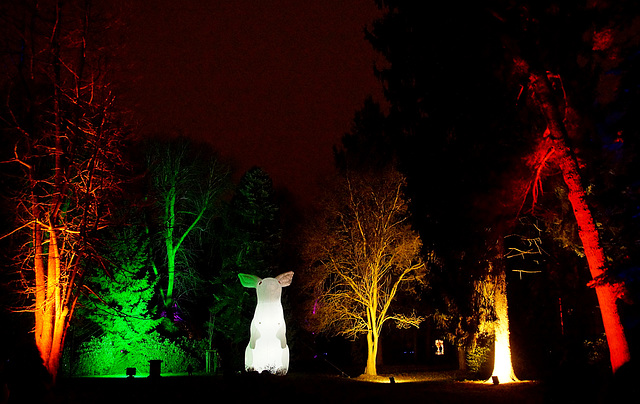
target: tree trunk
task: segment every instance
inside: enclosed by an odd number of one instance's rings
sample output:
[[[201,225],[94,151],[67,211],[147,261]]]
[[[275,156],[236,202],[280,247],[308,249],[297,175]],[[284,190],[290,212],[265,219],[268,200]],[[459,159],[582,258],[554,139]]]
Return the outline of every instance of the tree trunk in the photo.
[[[466,358],[467,353],[467,349],[464,345],[459,342],[456,344],[457,350],[457,355],[458,369],[462,371],[467,371],[468,369]]]
[[[34,262],[35,280],[36,284],[35,289],[35,338],[37,347],[40,352],[44,352],[44,348],[41,344],[41,338],[44,328],[45,309],[46,299],[46,287],[43,245],[43,233],[38,222],[40,218],[38,213],[39,209],[38,205],[34,203],[35,221],[33,233],[34,245]]]
[[[491,381],[495,375],[500,383],[505,383],[518,381],[513,370],[510,345],[510,337],[507,292],[506,275],[503,265],[495,276],[495,287],[494,302],[496,318],[495,325],[495,342],[494,365]]]
[[[568,145],[568,132],[558,106],[553,102],[550,86],[546,77],[535,73],[529,73],[529,79],[530,85],[547,122],[549,134],[561,169],[564,181],[568,189],[568,195],[578,226],[578,230],[587,260],[590,272],[594,282],[610,354],[610,360],[613,372],[617,371],[621,366],[631,360],[630,352],[616,303],[618,296],[618,286],[603,282],[598,282],[607,271],[604,251],[600,242],[599,234],[589,207],[586,201],[586,195],[576,158]]]
[[[175,263],[176,251],[174,247],[174,233],[176,221],[175,213],[176,193],[176,189],[174,184],[170,189],[165,201],[165,220],[164,222],[166,227],[165,236],[165,243],[167,255],[167,267],[168,281],[164,304],[167,309],[169,309],[173,302],[173,292],[175,280]]]
[[[372,376],[377,376],[377,368],[376,364],[378,345],[378,341],[379,339],[376,330],[370,330],[367,334],[367,361],[365,369],[365,375]]]
[[[36,272],[36,290],[41,292],[36,292],[35,327],[35,341],[44,365],[55,383],[63,351],[65,332],[68,324],[70,311],[62,293],[63,287],[61,276],[61,260],[57,234],[49,228],[48,252],[46,253],[47,267],[47,275],[44,274],[44,257],[41,231],[37,231],[40,235],[34,237],[36,256],[34,268]]]

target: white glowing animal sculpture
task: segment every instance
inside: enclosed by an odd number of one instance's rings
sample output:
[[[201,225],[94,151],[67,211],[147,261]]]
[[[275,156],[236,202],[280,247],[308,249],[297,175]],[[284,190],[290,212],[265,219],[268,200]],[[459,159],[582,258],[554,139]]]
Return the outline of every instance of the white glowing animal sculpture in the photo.
[[[273,374],[283,375],[287,373],[289,365],[289,350],[286,339],[286,328],[281,299],[282,287],[290,286],[294,273],[290,271],[279,275],[275,278],[268,278],[262,279],[254,275],[238,274],[242,285],[248,288],[256,288],[257,298],[257,304],[250,330],[250,341],[245,351],[245,370],[261,372],[265,370]]]

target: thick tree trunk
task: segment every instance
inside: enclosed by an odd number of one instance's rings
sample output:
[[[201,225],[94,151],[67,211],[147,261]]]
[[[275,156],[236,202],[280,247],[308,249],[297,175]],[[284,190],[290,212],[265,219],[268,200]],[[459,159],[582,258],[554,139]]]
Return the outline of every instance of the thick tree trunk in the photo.
[[[369,331],[367,334],[367,361],[364,373],[370,376],[377,376],[377,362],[376,364],[378,345],[378,334],[374,331]]]
[[[600,242],[599,234],[589,207],[586,201],[586,195],[576,158],[567,144],[568,132],[559,109],[553,101],[549,82],[545,76],[534,73],[529,73],[529,82],[547,123],[549,133],[563,176],[564,181],[568,189],[568,195],[578,226],[579,236],[583,245],[590,272],[594,282],[610,353],[610,359],[613,372],[617,371],[622,365],[630,361],[630,352],[616,303],[618,297],[617,286],[598,281],[607,271],[604,251]]]
[[[496,288],[495,286],[494,302],[496,318],[495,325],[495,342],[494,365],[491,381],[493,377],[497,377],[500,383],[505,383],[518,381],[513,370],[510,343],[510,336],[508,310],[506,275],[503,266],[495,276]]]
[[[45,270],[43,246],[43,233],[38,222],[40,216],[36,213],[33,233],[34,245],[34,254],[35,288],[35,333],[36,345],[40,353],[45,350],[41,343],[41,338],[44,327],[44,322],[46,298],[46,291]],[[38,212],[37,204],[34,204],[34,210]]]
[[[61,262],[57,234],[49,229],[48,250],[46,254],[47,268],[47,275],[44,274],[44,256],[42,242],[42,233],[39,229],[36,233],[41,235],[34,237],[36,256],[35,262],[36,280],[35,337],[35,341],[45,367],[51,376],[54,383],[57,377],[64,344],[65,332],[68,324],[70,311],[62,292],[64,285],[60,283],[65,281],[61,278]]]
[[[372,307],[367,309],[367,320],[369,329],[367,333],[367,361],[364,373],[366,375],[373,376],[377,376],[377,369],[376,365],[378,345],[379,336],[378,331],[377,305],[377,289],[374,293]]]
[[[616,286],[606,283],[596,282],[607,271],[604,252],[600,243],[598,231],[585,198],[585,192],[581,182],[577,164],[565,150],[561,155],[560,162],[564,180],[569,190],[568,194],[578,226],[578,230],[592,278],[596,280],[595,287],[609,348],[611,365],[614,372],[618,370],[622,365],[630,361],[630,352],[618,310],[617,303],[618,294]]]

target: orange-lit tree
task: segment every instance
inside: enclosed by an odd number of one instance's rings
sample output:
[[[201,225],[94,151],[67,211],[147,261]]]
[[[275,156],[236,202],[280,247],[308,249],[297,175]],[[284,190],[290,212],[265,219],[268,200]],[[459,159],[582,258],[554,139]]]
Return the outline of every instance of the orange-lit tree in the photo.
[[[100,231],[110,223],[113,202],[123,180],[120,174],[125,166],[122,151],[128,135],[119,122],[115,110],[104,63],[105,53],[99,46],[107,26],[103,20],[98,27],[89,1],[14,2],[7,8],[5,17],[10,23],[5,26],[10,48],[17,52],[5,65],[10,67],[10,76],[6,88],[3,119],[14,142],[12,163],[16,165],[22,185],[15,193],[15,210],[16,228],[9,235],[21,238],[22,247],[17,257],[24,290],[33,300],[29,310],[35,314],[35,341],[45,366],[55,381],[57,375],[66,334],[82,285],[82,279],[87,269],[95,266]]]
[[[352,338],[365,335],[367,343],[367,359],[364,375],[377,375],[376,360],[381,330],[386,321],[393,321],[399,327],[418,326],[424,318],[414,312],[407,314],[392,306],[400,292],[411,292],[423,282],[428,269],[421,256],[421,240],[409,222],[408,205],[403,192],[405,184],[404,177],[392,168],[380,172],[364,174],[349,171],[339,181],[338,187],[323,205],[323,209],[317,224],[312,226],[304,247],[304,254],[311,268],[300,278],[313,288],[314,301],[310,322],[317,331],[325,331]]]

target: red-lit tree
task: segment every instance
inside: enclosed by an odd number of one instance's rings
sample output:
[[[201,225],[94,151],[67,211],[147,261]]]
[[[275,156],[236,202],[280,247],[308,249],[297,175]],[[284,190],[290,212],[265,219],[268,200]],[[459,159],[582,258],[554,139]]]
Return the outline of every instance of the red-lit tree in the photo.
[[[640,40],[635,2],[605,2],[583,4],[551,4],[547,7],[530,7],[522,5],[493,14],[503,25],[505,36],[504,45],[513,61],[513,75],[520,83],[520,93],[528,96],[528,120],[532,135],[538,138],[532,154],[536,161],[535,174],[532,187],[534,204],[547,166],[559,169],[566,195],[573,211],[580,241],[592,279],[589,285],[595,289],[609,348],[611,367],[614,372],[630,360],[630,352],[618,307],[618,299],[625,293],[625,283],[612,272],[611,267],[619,266],[611,249],[607,250],[602,236],[609,230],[608,219],[598,220],[594,202],[598,202],[601,209],[611,209],[612,198],[605,200],[596,194],[606,187],[607,176],[615,171],[624,172],[622,158],[625,139],[635,129],[622,127],[617,121],[626,114],[626,108],[615,107],[615,102],[622,94],[622,77],[629,77],[624,64],[633,58]],[[620,150],[617,156],[603,158],[611,148],[609,138],[615,140]],[[595,193],[588,191],[595,184],[600,189]],[[601,164],[608,164],[607,170],[601,168]]]
[[[119,122],[105,69],[105,49],[100,42],[105,36],[106,22],[112,15],[99,22],[90,1],[14,2],[4,10],[7,23],[4,27],[9,51],[14,51],[14,57],[3,59],[10,73],[5,89],[3,119],[14,142],[12,163],[17,165],[22,188],[16,189],[14,210],[17,226],[10,234],[15,237],[21,237],[22,247],[16,258],[22,275],[23,291],[34,299],[28,309],[35,314],[35,341],[45,366],[55,381],[59,366],[66,333],[82,288],[82,280],[86,270],[92,267],[99,258],[96,248],[101,230],[110,224],[112,205],[124,178],[119,174],[126,165],[122,153],[128,133]]]
[[[528,76],[530,95],[547,125],[538,147],[549,157],[541,161],[540,173],[544,164],[555,164],[559,168],[568,191],[567,196],[571,204],[578,227],[578,232],[593,280],[589,285],[595,288],[609,348],[611,365],[614,372],[632,359],[617,305],[617,301],[624,292],[624,284],[609,277],[606,256],[592,211],[587,202],[587,192],[576,155],[570,145],[570,132],[578,129],[580,120],[576,118],[576,111],[572,109],[566,95],[561,98],[566,103],[562,107],[557,104],[555,95],[546,73],[537,72],[529,67],[528,63],[521,59],[515,59],[516,66]]]
[[[484,243],[467,235],[484,237],[482,227],[509,226],[508,222],[517,218],[518,209],[503,210],[503,201],[517,202],[530,174],[517,178],[516,168],[528,155],[561,169],[579,225],[585,251],[602,250],[590,257],[591,263],[606,262],[603,242],[594,243],[596,231],[610,231],[605,219],[603,228],[594,228],[596,209],[588,209],[585,195],[592,184],[617,184],[609,193],[630,195],[624,188],[635,189],[634,181],[623,181],[618,174],[623,171],[619,161],[603,170],[595,163],[594,154],[604,162],[604,149],[614,142],[622,154],[629,154],[628,145],[636,132],[633,124],[621,128],[619,117],[633,115],[627,106],[612,106],[623,94],[629,102],[637,99],[637,82],[627,70],[637,64],[635,54],[639,40],[636,1],[563,2],[549,0],[497,3],[490,6],[478,3],[461,9],[454,3],[433,5],[399,0],[382,0],[377,2],[385,15],[374,23],[368,37],[373,46],[386,60],[378,72],[390,106],[386,130],[400,140],[393,143],[400,146],[399,160],[408,178],[412,206],[423,241],[432,244],[446,261],[445,268],[465,268],[461,271],[444,271],[434,280],[446,287],[460,309],[469,301],[469,280],[485,269],[474,270],[484,253],[473,247]],[[521,55],[538,69],[535,76],[527,69],[514,86],[514,78],[508,67],[515,55]],[[562,107],[539,100],[544,93],[537,78],[546,79],[546,71],[554,73],[552,97],[546,98]],[[614,272],[596,270],[594,284],[604,289]],[[538,101],[533,108],[523,108],[527,86]],[[546,140],[536,141],[552,121],[556,127]],[[615,333],[608,325],[610,338],[623,337],[618,319]],[[496,202],[484,210],[477,209],[477,203],[483,199]],[[635,225],[629,221],[623,225],[629,241]],[[627,218],[638,214],[627,198]],[[565,115],[565,97],[574,113]],[[608,248],[609,257],[625,255]],[[470,320],[468,330],[458,334],[469,335],[474,322]],[[512,180],[510,186],[499,184],[507,178]],[[557,129],[564,127],[566,133],[560,137]],[[629,84],[620,86],[624,77]],[[581,159],[575,159],[579,147]],[[613,260],[610,266],[621,266]]]

